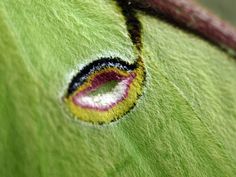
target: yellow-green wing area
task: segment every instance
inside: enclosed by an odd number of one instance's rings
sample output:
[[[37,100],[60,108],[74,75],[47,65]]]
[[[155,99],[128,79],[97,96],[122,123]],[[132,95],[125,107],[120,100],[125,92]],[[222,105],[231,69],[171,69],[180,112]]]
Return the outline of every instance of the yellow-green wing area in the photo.
[[[143,26],[144,61],[147,73],[146,82],[143,95],[138,101],[136,107],[119,121],[102,126],[89,124],[74,120],[62,101],[62,97],[66,90],[74,70],[102,56],[119,56],[124,60],[133,62],[135,58],[134,49],[127,32],[124,19],[114,1],[106,0],[42,1],[32,1],[22,0],[14,1],[2,0],[0,4],[0,140],[0,177],[79,177],[148,176],[153,177],[162,176],[170,177],[195,176],[236,176],[236,166],[236,60],[204,40],[158,19],[139,12],[138,16]]]

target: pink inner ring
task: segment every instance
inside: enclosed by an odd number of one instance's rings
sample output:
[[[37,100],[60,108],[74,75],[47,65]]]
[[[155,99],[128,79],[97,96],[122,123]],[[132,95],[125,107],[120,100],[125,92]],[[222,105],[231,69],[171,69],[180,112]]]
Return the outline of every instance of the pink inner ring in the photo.
[[[91,82],[91,85],[86,88],[78,93],[72,98],[75,105],[77,105],[83,108],[92,109],[94,109],[100,111],[106,111],[111,108],[115,106],[118,103],[122,101],[126,98],[127,98],[130,85],[135,77],[136,77],[136,74],[135,73],[131,73],[127,76],[126,77],[114,71],[107,71],[109,72],[104,72],[99,74],[95,76]],[[111,81],[117,81],[120,83],[122,82],[124,88],[123,89],[124,91],[120,94],[119,98],[115,99],[108,104],[104,106],[105,105],[98,105],[89,103],[85,103],[81,101],[81,98],[87,95],[93,91],[100,88],[103,85]]]

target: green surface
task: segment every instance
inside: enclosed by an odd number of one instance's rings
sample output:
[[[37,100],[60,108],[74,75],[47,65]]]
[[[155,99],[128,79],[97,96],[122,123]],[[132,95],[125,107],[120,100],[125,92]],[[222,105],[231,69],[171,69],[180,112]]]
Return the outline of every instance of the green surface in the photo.
[[[103,126],[94,126],[72,120],[61,99],[70,81],[71,75],[77,69],[100,56],[119,56],[128,61],[134,61],[135,57],[132,44],[126,30],[124,19],[113,1],[108,0],[62,1],[14,1],[2,0],[0,4],[0,123],[0,177],[78,177],[147,176],[161,176],[172,177],[192,176],[221,177],[225,176],[232,177],[236,175],[236,68],[236,61],[229,56],[207,42],[161,21],[142,14],[138,15],[143,25],[144,60],[147,71],[147,80],[144,94],[139,101],[135,109],[118,122]]]

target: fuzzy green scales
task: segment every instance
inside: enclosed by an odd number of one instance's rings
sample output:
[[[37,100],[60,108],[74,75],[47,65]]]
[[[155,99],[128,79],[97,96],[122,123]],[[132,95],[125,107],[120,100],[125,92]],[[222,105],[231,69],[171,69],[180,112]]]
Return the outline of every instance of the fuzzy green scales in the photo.
[[[169,176],[235,176],[236,172],[236,77],[236,62],[226,54],[195,36],[184,32],[161,21],[139,13],[139,17],[143,25],[144,60],[147,71],[147,81],[144,94],[135,109],[118,122],[105,126],[91,126],[73,121],[65,108],[61,98],[66,89],[70,72],[79,64],[84,64],[90,62],[100,56],[119,55],[125,60],[133,62],[135,58],[131,42],[126,29],[124,19],[113,1],[105,0],[87,1],[67,1],[63,2],[55,1],[12,1],[2,0],[0,4],[0,135],[0,177],[52,177],[129,176]]]

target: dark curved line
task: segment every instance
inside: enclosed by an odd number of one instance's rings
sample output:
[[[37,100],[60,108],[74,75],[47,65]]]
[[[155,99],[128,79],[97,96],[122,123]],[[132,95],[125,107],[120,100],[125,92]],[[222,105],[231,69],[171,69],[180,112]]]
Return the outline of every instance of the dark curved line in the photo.
[[[84,67],[82,69],[78,74],[74,76],[69,85],[66,96],[67,98],[71,94],[80,86],[87,80],[88,76],[96,71],[107,68],[112,67],[113,67],[117,68],[121,70],[130,71],[134,70],[137,66],[134,64],[129,64],[128,62],[124,61],[117,57],[111,57],[109,58],[101,58],[92,62],[88,64]]]
[[[142,27],[141,23],[137,17],[136,15],[136,11],[130,2],[131,1],[121,0],[115,0],[117,4],[121,10],[122,13],[125,18],[127,30],[133,43],[136,47],[139,52],[141,52],[142,48],[142,39],[141,35]]]

